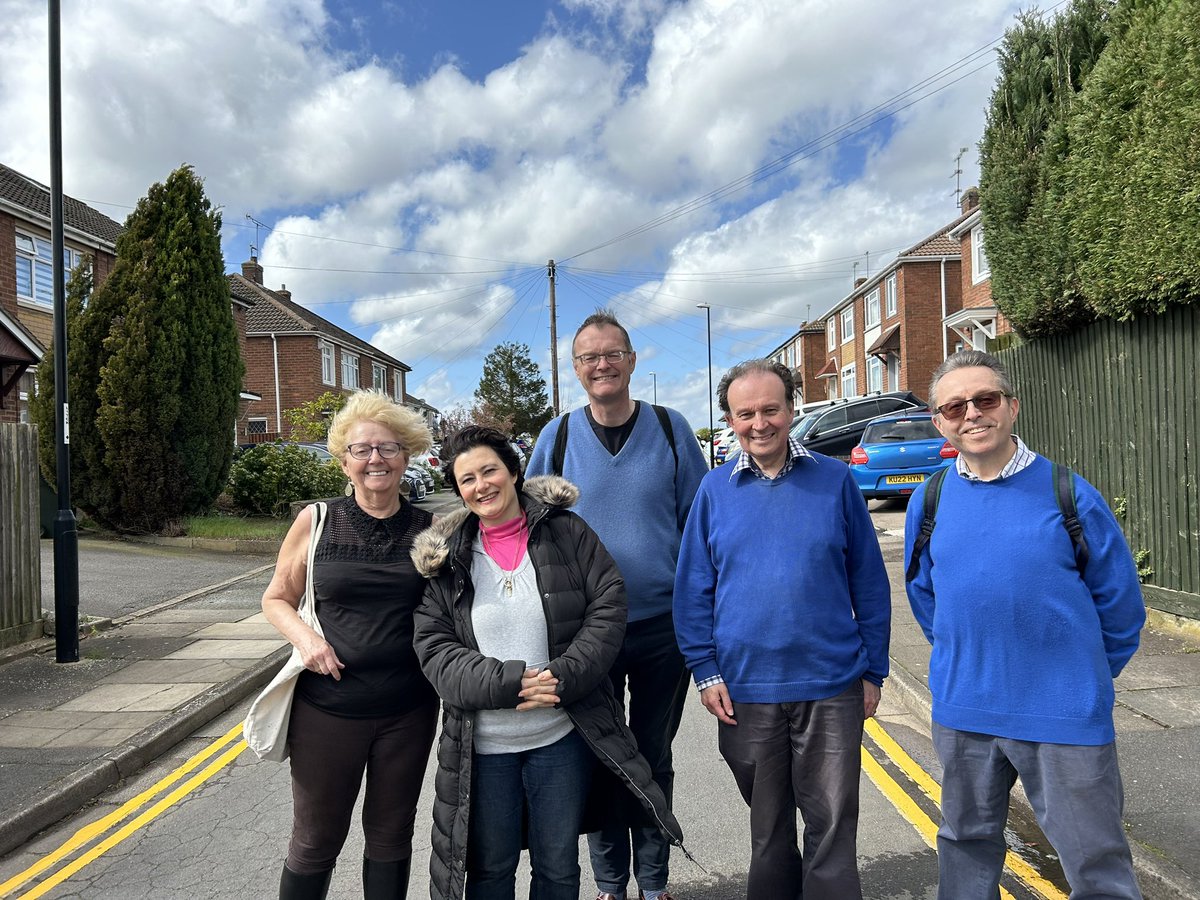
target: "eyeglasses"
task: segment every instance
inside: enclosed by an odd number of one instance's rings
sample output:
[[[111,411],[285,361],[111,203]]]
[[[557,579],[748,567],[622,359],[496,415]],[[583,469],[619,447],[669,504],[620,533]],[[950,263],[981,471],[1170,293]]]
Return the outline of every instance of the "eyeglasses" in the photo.
[[[933,412],[951,421],[960,419],[965,415],[968,404],[973,404],[979,412],[984,412],[994,410],[1001,404],[1003,398],[1013,396],[1004,392],[996,390],[982,393],[972,398],[952,401],[937,407]]]
[[[347,445],[346,450],[354,459],[364,460],[370,458],[373,451],[378,453],[381,458],[390,459],[399,455],[402,451],[402,446],[396,442],[382,442],[378,444],[356,443]]]
[[[633,351],[629,350],[614,350],[599,354],[593,353],[576,355],[574,359],[581,364],[588,367],[593,367],[599,364],[601,357],[611,364],[618,364],[628,357],[633,356]]]

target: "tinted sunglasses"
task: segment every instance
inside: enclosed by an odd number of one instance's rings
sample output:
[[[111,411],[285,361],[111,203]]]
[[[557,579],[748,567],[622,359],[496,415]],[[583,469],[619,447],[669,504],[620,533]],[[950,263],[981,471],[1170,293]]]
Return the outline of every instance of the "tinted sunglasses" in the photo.
[[[997,390],[982,393],[969,399],[951,401],[936,408],[934,412],[948,420],[959,420],[965,415],[968,404],[973,404],[979,412],[986,412],[998,408],[1004,398],[1013,396],[1004,392]]]

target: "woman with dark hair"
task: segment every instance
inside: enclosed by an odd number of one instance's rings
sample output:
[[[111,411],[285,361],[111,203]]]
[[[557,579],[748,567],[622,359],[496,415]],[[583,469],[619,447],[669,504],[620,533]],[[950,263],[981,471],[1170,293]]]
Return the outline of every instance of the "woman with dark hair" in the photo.
[[[532,870],[530,896],[545,900],[577,900],[579,893],[578,835],[595,826],[583,824],[594,774],[598,785],[612,775],[631,792],[672,843],[682,847],[681,831],[623,719],[606,676],[623,641],[626,617],[625,587],[614,562],[590,528],[568,509],[579,496],[575,487],[559,477],[538,477],[524,483],[517,458],[505,436],[494,429],[469,426],[443,444],[444,472],[466,507],[417,536],[412,555],[418,570],[431,580],[415,619],[415,646],[422,668],[444,701],[435,788],[431,896],[437,900],[512,900],[523,835],[527,835]]]

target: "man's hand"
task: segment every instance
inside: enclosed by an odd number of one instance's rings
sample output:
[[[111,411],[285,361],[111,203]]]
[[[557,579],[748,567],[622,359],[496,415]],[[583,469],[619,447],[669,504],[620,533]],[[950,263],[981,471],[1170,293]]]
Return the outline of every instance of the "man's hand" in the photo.
[[[719,683],[701,691],[700,698],[705,708],[720,721],[729,725],[737,725],[733,715],[734,709],[725,684]]]
[[[873,683],[864,679],[862,683],[864,691],[864,718],[868,719],[874,716],[877,710],[881,697],[881,688]]]

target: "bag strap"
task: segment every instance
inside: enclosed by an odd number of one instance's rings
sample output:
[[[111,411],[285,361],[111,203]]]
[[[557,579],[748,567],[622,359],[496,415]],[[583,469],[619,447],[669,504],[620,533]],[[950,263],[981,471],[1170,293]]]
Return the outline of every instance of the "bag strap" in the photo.
[[[568,433],[568,423],[571,415],[569,411],[561,417],[555,437],[551,463],[553,473],[561,477],[563,473]],[[652,407],[660,424],[673,455],[675,471],[677,475],[679,460],[672,424],[667,409],[654,403]]]
[[[663,407],[655,404],[651,406],[655,412],[673,455],[676,476],[678,473],[678,468],[679,460],[672,425],[667,410]]]
[[[942,467],[927,482],[925,491],[920,531],[914,541],[911,557],[906,572],[906,583],[912,581],[918,573],[921,555],[929,542],[936,523],[936,513],[940,500],[940,495],[948,467]]]
[[[304,595],[301,600],[300,612],[305,621],[313,627],[317,627],[313,623],[317,622],[314,582],[314,560],[316,547],[322,534],[327,512],[326,502],[320,501],[310,505],[312,512],[310,527],[310,538],[307,551],[306,580],[306,587]]]
[[[1057,503],[1063,518],[1063,524],[1071,539],[1074,547],[1077,568],[1082,575],[1087,565],[1090,556],[1082,525],[1079,519],[1074,490],[1073,474],[1071,469],[1054,461],[1053,466],[1053,477]]]

